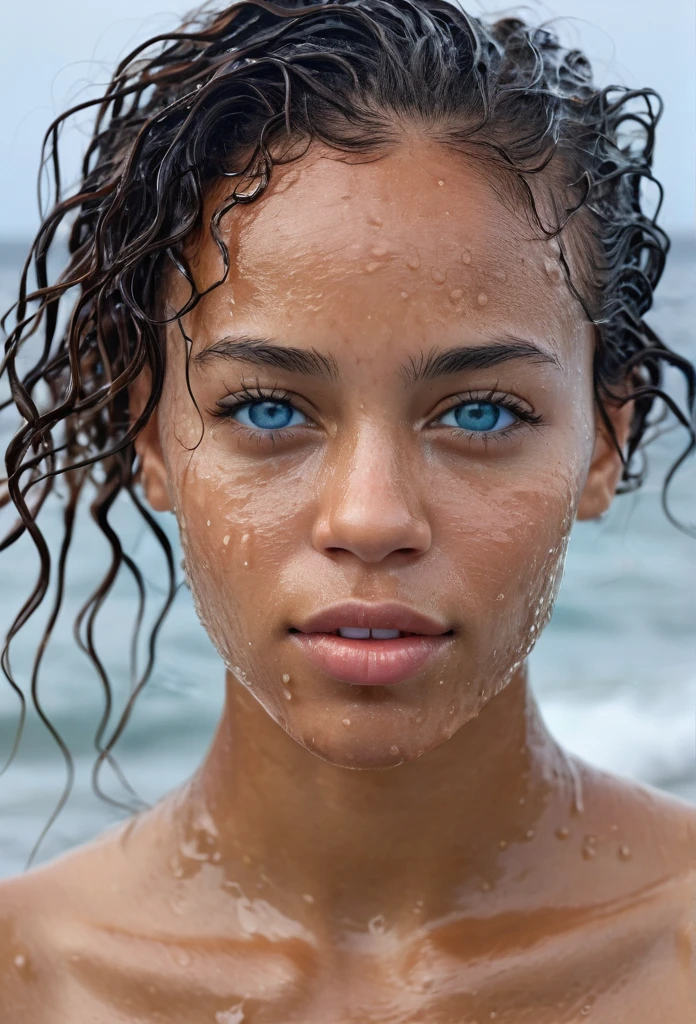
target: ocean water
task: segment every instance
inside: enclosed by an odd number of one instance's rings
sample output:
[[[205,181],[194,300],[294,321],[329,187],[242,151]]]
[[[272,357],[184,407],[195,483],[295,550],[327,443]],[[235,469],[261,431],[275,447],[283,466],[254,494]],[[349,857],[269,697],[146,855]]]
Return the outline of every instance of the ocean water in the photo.
[[[685,443],[683,430],[662,435],[651,449],[649,477],[640,493],[618,498],[608,516],[599,522],[575,524],[563,581],[552,620],[530,657],[530,676],[548,726],[568,748],[596,765],[696,801],[696,543],[669,524],[660,507],[663,474]],[[224,670],[194,614],[189,591],[182,586],[161,634],[155,670],[117,747],[118,762],[134,789],[147,801],[155,800],[192,773],[207,748],[222,704]],[[103,709],[103,690],[91,667],[72,639],[72,619],[108,562],[105,542],[82,508],[62,609],[37,682],[39,700],[74,756],[76,775],[71,797],[40,848],[37,864],[97,834],[124,815],[100,801],[90,789],[95,730]],[[21,871],[33,845],[61,795],[66,771],[59,750],[35,713],[30,711],[18,756],[0,780],[0,877]],[[696,362],[696,242],[676,240],[650,321],[674,349]],[[115,715],[127,698],[130,684],[124,658],[135,605],[134,585],[123,577],[105,607],[97,629],[98,646],[115,683]],[[35,579],[38,566],[32,545],[24,540],[0,555],[0,636],[4,634]],[[112,518],[130,551],[138,556],[153,601],[161,600],[164,562],[146,532],[125,502],[117,505]],[[45,612],[31,621],[13,646],[12,668],[28,695],[31,660]],[[0,766],[11,750],[19,712],[18,698],[0,677]],[[696,468],[693,461],[679,474],[673,490],[673,509],[696,526]],[[0,308],[12,302],[24,247],[0,244]],[[61,531],[61,509],[58,500],[48,503],[42,518],[45,533],[55,552]],[[108,768],[102,776],[105,789],[117,798],[125,794]],[[178,544],[172,515],[157,517],[170,538]],[[0,416],[0,445],[8,439],[9,420]],[[0,514],[0,534],[10,521],[6,512]]]

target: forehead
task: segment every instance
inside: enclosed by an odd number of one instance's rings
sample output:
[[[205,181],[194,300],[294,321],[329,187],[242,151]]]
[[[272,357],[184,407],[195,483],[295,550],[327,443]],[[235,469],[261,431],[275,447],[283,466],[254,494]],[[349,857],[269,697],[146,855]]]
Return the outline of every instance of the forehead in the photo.
[[[572,344],[585,326],[582,311],[561,277],[557,243],[540,237],[521,204],[516,206],[499,173],[487,165],[432,144],[411,140],[379,158],[347,156],[316,145],[296,162],[274,167],[269,186],[260,199],[234,208],[222,221],[222,236],[230,252],[230,274],[225,286],[211,291],[192,316],[209,329],[219,317],[233,316],[237,327],[264,326],[276,332],[279,311],[290,334],[313,314],[319,319],[334,314],[372,321],[371,329],[401,329],[403,320],[422,334],[426,326],[467,324],[473,331],[526,330],[551,340],[557,350]],[[192,265],[200,289],[221,276],[223,268],[220,253],[206,232],[192,252]],[[227,180],[207,197],[206,220],[231,187]]]

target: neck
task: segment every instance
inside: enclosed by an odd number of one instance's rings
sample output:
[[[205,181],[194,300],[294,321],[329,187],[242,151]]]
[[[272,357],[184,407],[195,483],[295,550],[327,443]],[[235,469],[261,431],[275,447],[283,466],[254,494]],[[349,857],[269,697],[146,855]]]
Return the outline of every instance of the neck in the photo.
[[[421,912],[435,915],[451,906],[454,895],[472,906],[490,886],[502,849],[530,839],[543,812],[572,804],[567,757],[546,729],[523,668],[483,710],[440,747],[407,764],[386,770],[351,770],[327,763],[291,739],[236,680],[228,675],[225,708],[208,755],[194,778],[178,795],[175,812],[182,873],[200,872],[201,860],[213,860],[234,884],[266,889],[275,906],[297,916],[299,911],[361,926],[378,917],[393,921]]]

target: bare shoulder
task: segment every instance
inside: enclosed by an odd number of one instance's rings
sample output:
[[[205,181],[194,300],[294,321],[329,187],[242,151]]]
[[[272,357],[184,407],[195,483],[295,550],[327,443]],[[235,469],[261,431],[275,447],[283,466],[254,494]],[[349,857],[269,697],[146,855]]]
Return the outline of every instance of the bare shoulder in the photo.
[[[58,1019],[58,1006],[63,1002],[70,975],[71,953],[91,916],[107,901],[115,901],[109,884],[116,848],[116,830],[108,830],[104,835],[24,874],[0,881],[0,1019],[3,1024],[41,1024]]]
[[[618,843],[618,854],[631,861],[634,849],[637,857],[643,855],[659,874],[689,877],[696,873],[696,805],[647,784],[602,770],[576,757],[572,757],[580,780],[584,811],[589,823],[605,837]]]

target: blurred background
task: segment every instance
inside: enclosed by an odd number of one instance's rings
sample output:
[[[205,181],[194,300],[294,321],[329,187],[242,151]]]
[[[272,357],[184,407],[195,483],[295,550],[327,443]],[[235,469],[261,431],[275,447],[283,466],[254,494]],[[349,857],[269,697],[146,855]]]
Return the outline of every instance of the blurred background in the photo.
[[[599,766],[696,801],[696,544],[669,524],[659,504],[664,473],[686,443],[683,429],[662,436],[651,450],[649,479],[638,494],[619,497],[605,520],[576,525],[554,618],[530,658],[531,678],[549,727],[568,748]],[[174,27],[191,4],[160,0],[121,0],[117,6],[85,0],[36,0],[4,13],[0,47],[0,128],[5,145],[0,166],[0,311],[14,302],[20,267],[39,221],[36,188],[41,139],[51,119],[67,107],[92,96],[107,81],[116,62],[142,40]],[[602,84],[650,85],[663,95],[667,108],[658,134],[656,172],[667,190],[662,222],[675,243],[649,320],[671,347],[696,362],[696,8],[691,0],[656,5],[653,0],[554,0],[504,8],[481,2],[464,3],[470,13],[517,11],[533,20],[560,16],[563,39],[587,51]],[[224,671],[193,611],[189,591],[182,587],[161,635],[155,671],[117,748],[118,762],[141,797],[152,802],[188,776],[205,753],[221,706]],[[106,545],[83,508],[61,615],[37,682],[41,703],[73,753],[77,776],[70,800],[40,848],[38,864],[97,833],[123,815],[99,801],[90,788],[95,731],[105,704],[100,682],[72,639],[72,620],[108,561]],[[0,780],[0,876],[19,872],[62,791],[66,776],[60,752],[36,715],[30,712],[18,756]],[[96,637],[115,685],[116,715],[128,697],[127,639],[135,607],[135,587],[122,578],[102,614]],[[0,556],[0,637],[4,634],[37,577],[38,563],[31,544],[22,541]],[[136,555],[155,601],[163,595],[164,563],[124,502],[114,520],[130,551]],[[19,636],[13,648],[12,669],[28,695],[31,661],[45,614],[40,613]],[[672,490],[672,508],[685,522],[696,523],[696,470],[693,459],[679,474]],[[0,767],[11,751],[19,712],[19,700],[4,679],[0,679]],[[75,176],[88,133],[85,120],[66,133],[61,144],[69,183]],[[46,505],[42,528],[56,551],[62,524],[59,500]],[[158,518],[173,543],[178,544],[172,515]],[[10,437],[10,416],[0,416],[0,448]],[[114,796],[124,794],[107,769],[103,784]],[[10,516],[0,513],[0,536],[10,524]]]

